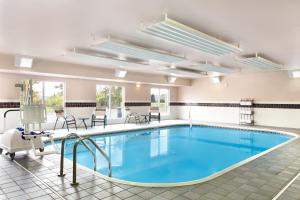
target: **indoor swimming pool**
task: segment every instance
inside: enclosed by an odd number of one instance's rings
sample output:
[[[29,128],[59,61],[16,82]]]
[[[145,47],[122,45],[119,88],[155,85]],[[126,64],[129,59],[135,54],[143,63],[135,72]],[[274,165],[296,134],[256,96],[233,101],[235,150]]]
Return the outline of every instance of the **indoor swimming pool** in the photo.
[[[202,126],[195,126],[191,127],[184,125],[173,126],[110,134],[105,135],[91,136],[111,160],[112,170],[112,178],[124,181],[145,184],[143,185],[164,184],[168,185],[177,184],[184,184],[201,180],[221,172],[247,159],[285,142],[289,141],[293,136],[268,132],[264,132]],[[89,151],[80,143],[77,150],[77,162],[81,165],[94,170],[93,157]],[[92,148],[97,157],[97,162],[96,171],[105,176],[108,174],[108,166],[107,162],[101,154],[94,148]],[[68,139],[65,145],[65,157],[71,160],[73,159],[73,153],[74,139]],[[62,141],[57,141],[59,147]]]

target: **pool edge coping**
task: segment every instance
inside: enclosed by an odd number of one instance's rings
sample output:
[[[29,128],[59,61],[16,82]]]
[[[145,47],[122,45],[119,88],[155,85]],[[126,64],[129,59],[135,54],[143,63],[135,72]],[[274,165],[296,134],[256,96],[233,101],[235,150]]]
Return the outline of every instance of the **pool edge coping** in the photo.
[[[227,173],[258,158],[263,156],[294,141],[300,138],[299,135],[292,132],[267,128],[263,128],[235,125],[221,125],[209,123],[194,123],[195,126],[206,126],[218,128],[225,128],[242,130],[255,131],[267,132],[272,133],[293,136],[291,139],[253,156],[252,156],[233,165],[204,178],[198,180],[190,181],[175,183],[142,183],[122,180],[120,179],[109,177],[82,165],[77,162],[77,166],[82,169],[90,172],[95,175],[108,181],[132,186],[164,188],[171,187],[176,187],[193,185],[203,183],[209,181]],[[160,128],[179,125],[190,125],[186,122],[184,123],[163,124],[159,124],[149,127],[140,127],[136,129],[129,129],[123,130],[123,132],[134,131],[142,130],[152,128]],[[87,134],[81,136],[92,136],[108,134],[113,134],[119,132],[119,130],[113,130],[115,131],[110,131],[98,134]],[[71,162],[73,161],[66,159]],[[55,139],[59,140],[58,138]]]

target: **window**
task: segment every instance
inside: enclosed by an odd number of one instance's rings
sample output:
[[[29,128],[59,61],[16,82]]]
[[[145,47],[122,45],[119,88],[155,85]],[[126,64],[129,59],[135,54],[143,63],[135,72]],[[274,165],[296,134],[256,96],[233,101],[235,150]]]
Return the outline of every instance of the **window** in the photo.
[[[107,113],[109,117],[114,118],[121,118],[122,116],[124,105],[124,88],[119,86],[98,85],[97,85],[96,88],[96,98],[97,106],[100,107],[104,107],[107,109]]]
[[[45,104],[47,112],[48,117],[53,117],[54,120],[55,114],[54,109],[64,108],[64,94],[63,96],[64,90],[64,86],[63,82],[42,81],[33,81],[33,87],[32,85],[33,91],[33,103],[36,104]]]
[[[168,153],[168,137],[169,131],[165,129],[162,130],[154,131],[152,135],[151,133],[150,150],[150,155],[152,158],[155,157],[165,155]]]
[[[159,109],[162,114],[166,114],[169,113],[169,90],[167,89],[151,88],[151,107],[159,107]]]

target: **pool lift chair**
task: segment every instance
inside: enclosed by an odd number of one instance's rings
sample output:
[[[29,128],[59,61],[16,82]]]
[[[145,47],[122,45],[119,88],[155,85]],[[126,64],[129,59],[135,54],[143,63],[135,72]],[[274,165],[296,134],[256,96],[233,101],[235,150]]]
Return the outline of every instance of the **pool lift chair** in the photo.
[[[16,152],[33,150],[34,156],[40,156],[57,153],[56,152],[55,144],[53,138],[52,133],[43,131],[41,129],[41,124],[47,122],[47,116],[46,109],[45,105],[39,105],[33,104],[33,89],[32,91],[33,81],[29,79],[21,81],[14,86],[20,88],[20,109],[16,109],[8,110],[4,113],[4,120],[3,131],[0,135],[0,154],[5,150],[12,160],[14,160]],[[24,126],[13,129],[6,130],[6,117],[9,112],[16,112],[16,111],[20,112],[21,124]],[[44,139],[51,141],[52,146],[52,150],[44,151]],[[38,129],[34,128],[38,124]],[[39,152],[36,151],[39,150]]]
[[[0,154],[4,149],[7,153],[6,154],[10,156],[13,161],[16,152],[23,151],[33,150],[34,156],[42,156],[50,154],[55,154],[56,152],[55,144],[53,138],[52,133],[43,131],[41,131],[41,124],[47,121],[46,114],[46,109],[44,105],[25,105],[19,110],[9,110],[4,113],[4,130],[2,134],[0,134]],[[24,127],[19,127],[15,129],[6,130],[5,125],[6,127],[6,121],[7,113],[11,112],[14,111],[20,111],[21,121]],[[43,140],[45,138],[51,141],[52,146],[52,150],[44,151],[44,144]],[[36,130],[35,125],[38,124],[38,130]]]

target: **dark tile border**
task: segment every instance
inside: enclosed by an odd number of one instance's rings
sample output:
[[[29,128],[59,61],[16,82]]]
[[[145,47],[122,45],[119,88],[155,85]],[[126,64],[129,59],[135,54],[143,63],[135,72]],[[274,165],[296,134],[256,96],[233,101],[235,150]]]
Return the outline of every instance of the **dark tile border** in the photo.
[[[0,102],[0,108],[20,108],[20,102]]]
[[[257,108],[272,108],[287,109],[300,109],[300,104],[258,104],[254,103],[254,107]]]
[[[149,102],[125,102],[125,106],[130,106],[128,107],[133,106],[149,106],[152,104]]]
[[[173,106],[195,106],[212,107],[238,107],[241,105],[238,103],[195,103],[177,102],[170,102],[170,105]],[[255,108],[267,108],[284,109],[300,109],[300,104],[270,104],[258,103],[254,103],[253,106]]]
[[[241,105],[238,103],[197,103],[177,102],[170,102],[170,106],[192,106],[213,107],[238,107]],[[258,103],[254,103],[253,107],[256,108],[263,108],[284,109],[300,109],[300,104],[279,104],[281,103],[276,104]],[[96,107],[96,102],[66,102],[65,105],[67,107]],[[0,102],[0,108],[19,108],[20,106],[20,102]],[[152,104],[149,102],[125,102],[125,106],[131,107],[132,106],[149,106]]]
[[[238,107],[241,105],[237,103],[193,103],[177,102],[170,102],[170,105],[173,106],[197,106],[214,107]]]
[[[96,107],[96,102],[66,102],[65,105],[65,107]]]

